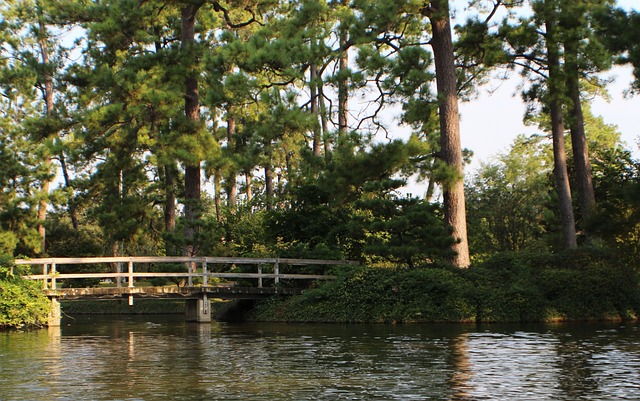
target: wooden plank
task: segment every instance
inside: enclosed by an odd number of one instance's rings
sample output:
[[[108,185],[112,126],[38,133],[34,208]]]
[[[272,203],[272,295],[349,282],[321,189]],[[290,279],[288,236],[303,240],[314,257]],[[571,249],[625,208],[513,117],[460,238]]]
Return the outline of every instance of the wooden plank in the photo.
[[[200,263],[204,261],[204,258],[199,258],[175,256],[167,257],[160,256],[142,257],[138,256],[136,257],[98,257],[76,258],[69,258],[65,257],[59,258],[45,258],[23,259],[15,259],[14,263],[17,265],[34,265],[51,264],[55,262],[57,265],[72,264],[89,264],[112,263],[127,263],[131,261],[135,263],[186,263],[193,262]]]
[[[115,287],[93,288],[66,288],[55,290],[46,290],[45,295],[67,301],[92,299],[99,300],[115,299],[124,298],[132,296],[138,298],[175,299],[195,299],[200,298],[202,294],[206,294],[211,297],[227,299],[260,299],[278,294],[285,295],[299,294],[303,292],[303,289],[293,288],[286,288],[230,287],[213,286],[205,287],[174,287],[137,287],[133,288],[123,287],[119,288]]]
[[[325,275],[289,274],[281,274],[277,275],[272,273],[224,273],[208,272],[207,277],[230,278],[274,278],[279,277],[285,279],[313,279],[326,280],[335,279],[337,276]],[[124,272],[122,273],[61,273],[54,275],[58,279],[72,279],[95,278],[107,278],[128,277],[130,273]],[[204,277],[204,273],[172,272],[133,272],[133,278],[156,277],[175,278],[200,277]],[[23,277],[33,280],[40,280],[53,277],[50,275],[43,275],[28,275]]]
[[[254,258],[232,257],[192,257],[172,256],[168,257],[164,256],[135,256],[133,257],[99,257],[71,258],[67,257],[53,258],[15,259],[14,263],[17,265],[32,265],[55,264],[59,265],[72,264],[125,263],[188,263],[193,262],[197,263],[226,264],[273,264],[277,263],[291,265],[337,265],[358,264],[354,261],[342,260],[325,260],[303,259],[281,258]]]

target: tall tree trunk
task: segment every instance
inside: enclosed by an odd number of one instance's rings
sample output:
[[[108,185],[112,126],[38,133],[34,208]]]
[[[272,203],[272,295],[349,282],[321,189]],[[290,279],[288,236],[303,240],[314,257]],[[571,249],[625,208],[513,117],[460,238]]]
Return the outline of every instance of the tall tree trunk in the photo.
[[[229,210],[233,213],[237,205],[237,184],[235,166],[226,178],[226,182],[227,202]],[[229,148],[235,155],[236,149],[236,118],[231,107],[229,110],[229,115],[227,119],[227,139]]]
[[[182,253],[187,256],[195,256],[197,253],[197,248],[195,244],[196,228],[196,222],[200,219],[201,213],[201,173],[200,162],[185,166],[185,174],[184,178],[185,186],[185,203],[184,207],[185,223],[185,247]],[[196,72],[189,72],[185,78],[185,115],[187,119],[191,124],[192,129],[195,130],[198,124],[200,116],[199,111],[199,102],[198,79]],[[185,6],[181,11],[182,30],[181,41],[181,48],[190,52],[195,42],[195,18],[199,5],[190,4]],[[193,134],[195,132],[189,132],[185,135]],[[196,60],[190,60],[192,64]]]
[[[43,74],[44,83],[43,98],[45,103],[46,117],[51,118],[54,106],[53,95],[53,78],[49,70],[49,51],[47,30],[39,3],[36,3],[38,18],[38,42],[40,49]],[[48,203],[48,196],[50,188],[51,180],[48,176],[41,181],[41,197],[38,204],[37,218],[39,222],[38,226],[38,230],[41,240],[41,254],[46,254],[46,229],[44,225],[46,219]],[[46,150],[43,163],[47,172],[51,171],[52,161]],[[54,133],[47,133],[49,136]]]
[[[165,232],[174,232],[176,225],[176,194],[177,176],[178,172],[175,164],[168,164],[163,167],[164,173],[165,199],[164,202],[164,214]]]
[[[583,221],[589,220],[592,216],[596,207],[596,202],[594,189],[592,179],[592,173],[589,155],[588,145],[585,133],[584,122],[580,91],[580,84],[579,79],[580,75],[578,63],[578,39],[573,37],[571,32],[570,36],[565,43],[565,68],[568,96],[570,100],[569,113],[568,119],[570,128],[572,148],[575,166],[575,176],[579,200],[581,216]]]
[[[439,115],[441,135],[441,158],[453,171],[456,176],[451,182],[444,185],[443,194],[445,221],[453,230],[452,234],[456,242],[452,247],[456,254],[453,259],[453,264],[458,267],[468,267],[470,263],[467,234],[465,199],[464,191],[462,153],[460,138],[460,120],[458,106],[457,83],[454,54],[450,21],[448,0],[439,0],[432,2],[426,13],[431,22],[433,35],[431,41],[434,56],[439,108]]]
[[[248,205],[251,201],[253,197],[252,190],[252,178],[251,171],[246,170],[244,173],[245,177],[246,195],[246,201]]]
[[[273,171],[271,164],[267,162],[264,167],[265,177],[265,182],[266,204],[266,210],[273,210],[274,194]]]
[[[222,215],[221,210],[222,206],[221,195],[221,175],[219,170],[214,172],[214,200],[216,216],[216,220],[219,224],[222,220]]]
[[[348,85],[349,81],[348,76],[349,61],[347,45],[348,37],[348,28],[343,21],[340,25],[339,30],[339,43],[340,49],[339,68],[339,72],[340,77],[338,83],[338,143],[340,144],[346,136],[348,132]],[[348,0],[343,0],[343,5],[348,6]]]
[[[161,171],[160,173],[164,179],[165,198],[164,199],[164,220],[165,232],[169,233],[173,233],[176,227],[177,205],[177,186],[178,168],[175,162],[170,162],[161,167]],[[159,26],[155,26],[154,30],[156,41],[154,42],[155,52],[159,54],[162,50],[162,44],[159,38],[161,37],[161,30]],[[169,255],[174,255],[178,250],[171,246],[164,251]],[[155,127],[156,122],[154,117],[153,127]]]
[[[321,82],[317,85],[318,95],[318,105],[320,116],[320,120],[322,129],[322,133],[324,145],[325,160],[329,159],[331,155],[331,143],[329,130],[328,125],[327,110],[324,97],[323,86]]]
[[[322,153],[322,133],[319,118],[318,96],[317,81],[318,78],[317,73],[317,67],[313,61],[310,67],[310,93],[311,97],[310,101],[311,109],[311,113],[315,118],[315,123],[313,129],[313,137],[312,150],[314,156],[320,157]]]
[[[66,162],[66,158],[63,151],[61,151],[59,157],[65,188],[69,189],[73,189]],[[79,227],[79,224],[75,202],[75,198],[71,197],[68,203],[68,208],[69,214],[72,224],[73,230],[77,231]]]
[[[577,243],[571,193],[567,170],[566,153],[564,139],[564,128],[561,105],[558,97],[562,87],[559,85],[560,75],[559,48],[555,36],[555,23],[548,18],[545,24],[547,33],[546,42],[549,67],[548,89],[549,91],[549,106],[552,129],[553,148],[554,158],[554,175],[556,182],[556,187],[560,203],[560,213],[563,237],[563,245],[565,249],[573,249],[577,248]]]

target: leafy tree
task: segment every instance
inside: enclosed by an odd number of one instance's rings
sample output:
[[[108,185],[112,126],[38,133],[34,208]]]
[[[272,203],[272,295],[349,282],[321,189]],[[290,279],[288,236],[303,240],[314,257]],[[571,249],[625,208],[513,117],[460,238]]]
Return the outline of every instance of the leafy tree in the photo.
[[[520,17],[512,25],[507,18],[498,29],[497,37],[502,39],[504,56],[490,58],[488,61],[500,64],[504,63],[512,68],[522,66],[522,74],[529,79],[530,85],[522,95],[529,105],[528,115],[543,113],[548,115],[547,124],[542,126],[552,134],[555,185],[559,203],[559,212],[562,230],[562,243],[564,248],[571,249],[577,247],[577,240],[569,177],[568,172],[564,133],[565,128],[563,108],[565,96],[565,82],[562,67],[562,57],[560,45],[563,33],[558,29],[559,11],[557,1],[531,1],[533,15],[529,17]]]
[[[549,179],[553,164],[553,158],[546,138],[539,136],[526,137],[521,135],[514,142],[509,151],[496,157],[494,161],[482,164],[466,188],[469,208],[470,233],[472,253],[476,255],[509,251],[522,251],[527,249],[544,247],[544,238],[549,226],[551,183]]]
[[[561,31],[564,48],[566,87],[568,101],[567,112],[571,135],[573,156],[575,165],[575,174],[580,204],[581,218],[587,222],[594,212],[596,207],[596,200],[592,180],[591,163],[587,138],[585,134],[584,114],[582,108],[583,103],[580,82],[583,77],[592,81],[596,81],[592,73],[610,68],[612,61],[612,56],[606,49],[601,39],[593,25],[597,23],[596,16],[611,2],[607,0],[582,0],[577,2],[573,1],[560,1],[558,27]]]
[[[19,136],[32,143],[27,152],[31,170],[32,181],[29,186],[29,194],[37,202],[35,214],[39,223],[37,229],[41,239],[38,252],[45,253],[45,222],[49,201],[50,185],[56,176],[52,160],[55,151],[54,142],[60,129],[59,118],[54,111],[55,93],[58,75],[63,65],[65,50],[57,44],[51,31],[53,22],[51,16],[53,9],[47,1],[13,1],[6,4],[3,11],[4,17],[2,22],[6,33],[6,40],[2,42],[2,58],[7,61],[0,64],[2,84],[7,85],[7,90],[2,93],[9,102],[7,111],[12,109],[11,102],[25,113],[24,117],[14,121],[12,135]]]

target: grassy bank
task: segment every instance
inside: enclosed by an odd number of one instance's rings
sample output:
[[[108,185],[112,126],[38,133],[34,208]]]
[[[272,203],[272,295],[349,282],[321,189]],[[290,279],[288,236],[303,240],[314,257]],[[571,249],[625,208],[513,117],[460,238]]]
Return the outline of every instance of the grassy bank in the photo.
[[[332,322],[375,322],[410,323],[435,322],[526,322],[559,321],[614,320],[636,319],[640,311],[640,294],[637,269],[622,262],[609,253],[599,250],[582,250],[558,254],[502,254],[465,269],[432,266],[416,269],[368,268],[362,267],[340,272],[338,280],[325,284],[298,297],[273,299],[258,303],[250,315],[250,319],[259,321]]]

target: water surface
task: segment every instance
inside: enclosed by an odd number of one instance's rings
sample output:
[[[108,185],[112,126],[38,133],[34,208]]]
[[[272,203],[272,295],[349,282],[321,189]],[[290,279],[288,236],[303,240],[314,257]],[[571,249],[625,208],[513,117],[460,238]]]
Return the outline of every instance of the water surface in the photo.
[[[29,332],[0,333],[0,400],[416,400],[640,400],[640,338],[637,324],[511,325],[423,325],[419,326],[270,324],[189,324],[174,316],[116,317],[106,316],[63,320],[62,328]]]

